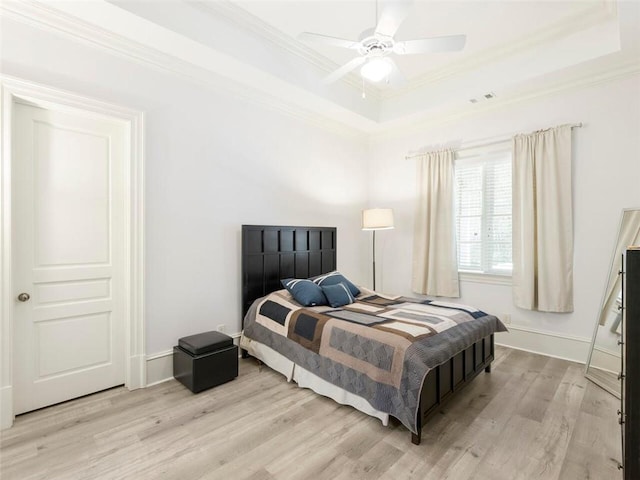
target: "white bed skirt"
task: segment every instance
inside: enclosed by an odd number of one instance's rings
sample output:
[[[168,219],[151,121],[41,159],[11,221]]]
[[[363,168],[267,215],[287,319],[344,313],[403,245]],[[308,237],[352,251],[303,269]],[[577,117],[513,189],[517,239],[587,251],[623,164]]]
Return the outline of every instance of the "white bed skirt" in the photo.
[[[319,377],[311,372],[295,364],[290,360],[269,347],[248,338],[243,335],[240,340],[240,347],[245,350],[252,356],[258,359],[271,368],[285,376],[289,382],[293,380],[300,388],[308,388],[317,393],[332,399],[340,404],[349,405],[370,416],[380,419],[384,426],[388,426],[389,414],[374,409],[368,401],[361,397],[336,386]]]

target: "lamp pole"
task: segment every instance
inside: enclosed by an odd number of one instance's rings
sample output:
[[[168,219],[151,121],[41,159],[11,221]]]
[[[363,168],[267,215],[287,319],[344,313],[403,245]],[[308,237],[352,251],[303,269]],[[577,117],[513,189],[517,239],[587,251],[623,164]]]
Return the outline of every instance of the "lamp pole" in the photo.
[[[376,286],[376,273],[375,264],[376,266],[375,257],[375,238],[376,232],[377,231],[373,230],[373,289],[375,292]]]
[[[373,231],[372,243],[373,249],[372,254],[373,288],[374,292],[376,288],[376,253],[375,248],[376,230],[385,230],[394,228],[393,213],[393,209],[367,209],[362,211],[362,229]]]

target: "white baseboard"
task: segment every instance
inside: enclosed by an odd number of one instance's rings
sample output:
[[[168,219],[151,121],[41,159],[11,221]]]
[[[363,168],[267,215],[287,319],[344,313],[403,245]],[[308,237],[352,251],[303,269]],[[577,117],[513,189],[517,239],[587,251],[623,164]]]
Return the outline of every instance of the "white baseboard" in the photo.
[[[173,378],[173,349],[161,352],[146,357],[146,386],[149,387],[169,380]],[[239,343],[241,333],[229,334],[233,338],[236,345]]]
[[[13,402],[13,397],[12,386],[7,386],[0,388],[0,430],[9,429],[13,424],[14,417],[13,416],[13,410],[12,406]]]
[[[512,348],[585,364],[592,339],[563,335],[546,331],[538,330],[511,324],[507,326],[510,332],[496,334],[496,344]],[[169,350],[147,356],[147,377],[146,386],[151,386],[169,380],[173,377],[173,351]],[[241,333],[230,335],[234,339],[234,343],[238,344]]]
[[[621,356],[620,352],[614,352],[607,349],[595,346],[593,352],[590,365],[605,371],[616,374],[621,371]]]
[[[173,378],[173,350],[168,350],[147,357],[146,372],[146,387],[161,383],[170,379]]]
[[[563,335],[514,325],[508,325],[509,333],[496,333],[496,344],[512,348],[585,364],[591,341],[590,339]],[[146,380],[145,385],[147,387],[167,381],[173,378],[173,349],[146,356]],[[0,387],[0,429],[11,428],[14,416],[10,415],[13,396],[12,386]],[[240,333],[230,335],[235,344],[239,344]],[[613,355],[607,351],[598,349],[602,354]],[[616,358],[615,362],[619,362],[619,358]],[[612,371],[616,371],[616,369],[612,367]]]
[[[516,349],[580,363],[585,364],[591,343],[591,339],[566,335],[519,326],[511,324],[507,326],[509,333],[497,333],[495,339],[496,344]]]

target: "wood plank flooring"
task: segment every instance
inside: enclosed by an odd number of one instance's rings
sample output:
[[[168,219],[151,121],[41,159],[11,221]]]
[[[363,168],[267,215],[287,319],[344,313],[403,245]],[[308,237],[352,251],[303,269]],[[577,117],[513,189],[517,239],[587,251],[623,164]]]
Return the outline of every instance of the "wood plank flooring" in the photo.
[[[195,395],[174,380],[146,389],[130,392],[120,387],[18,417],[13,427],[0,435],[0,476],[1,480],[58,479],[234,479],[261,480],[284,479],[435,479],[440,480],[619,479],[620,439],[616,411],[619,400],[584,378],[582,365],[497,346],[492,373],[479,375],[464,391],[425,426],[420,447],[411,444],[409,432],[396,422],[385,428],[378,420],[291,384],[280,375],[249,360],[240,360],[240,375],[235,381]]]

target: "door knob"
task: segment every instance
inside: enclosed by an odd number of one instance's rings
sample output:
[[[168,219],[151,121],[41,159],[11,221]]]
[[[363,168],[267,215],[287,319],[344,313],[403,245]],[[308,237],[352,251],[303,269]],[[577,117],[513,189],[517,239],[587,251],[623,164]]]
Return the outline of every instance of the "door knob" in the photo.
[[[20,293],[18,296],[18,300],[21,302],[25,302],[29,300],[30,299],[30,295],[27,293]]]

